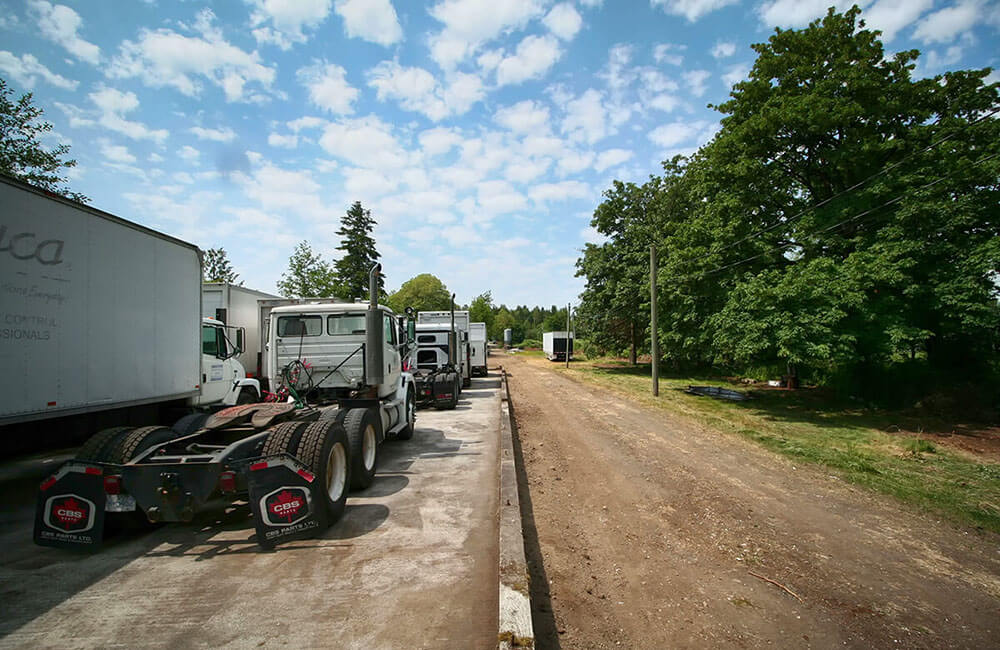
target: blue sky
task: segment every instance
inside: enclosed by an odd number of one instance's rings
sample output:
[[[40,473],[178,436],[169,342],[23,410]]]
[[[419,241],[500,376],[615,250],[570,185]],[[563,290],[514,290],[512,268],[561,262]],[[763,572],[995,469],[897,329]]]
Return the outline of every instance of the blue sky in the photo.
[[[693,152],[716,132],[719,116],[705,105],[724,101],[732,84],[744,77],[755,59],[750,44],[764,41],[775,27],[803,27],[832,4],[850,6],[833,0],[442,0],[426,3],[398,0],[250,0],[219,2],[6,2],[0,21],[0,73],[17,92],[30,91],[55,127],[50,143],[68,142],[79,165],[71,174],[71,187],[92,197],[92,205],[205,247],[224,247],[247,286],[273,292],[295,244],[306,239],[329,260],[335,258],[339,218],[358,199],[378,221],[375,236],[391,290],[419,272],[435,273],[464,302],[489,289],[498,303],[546,305],[575,302],[583,281],[574,277],[574,264],[585,241],[600,241],[588,222],[611,179],[642,181],[669,155]],[[953,69],[999,65],[1000,4],[994,0],[871,0],[860,3],[869,26],[883,30],[887,51],[921,49],[918,77]]]

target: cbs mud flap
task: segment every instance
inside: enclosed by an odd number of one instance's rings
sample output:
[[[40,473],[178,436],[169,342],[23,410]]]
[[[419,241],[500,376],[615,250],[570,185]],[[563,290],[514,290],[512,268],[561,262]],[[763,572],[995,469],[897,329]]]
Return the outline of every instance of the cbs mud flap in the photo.
[[[64,465],[54,474],[41,483],[36,508],[34,527],[34,541],[39,545],[78,550],[96,550],[101,544],[103,536],[106,498],[103,481],[104,470],[95,464],[70,462]]]
[[[250,465],[249,480],[249,498],[254,517],[258,543],[265,548],[271,548],[280,542],[315,537],[328,528],[330,524],[324,501],[325,496],[315,476],[291,456],[283,454],[264,458]]]

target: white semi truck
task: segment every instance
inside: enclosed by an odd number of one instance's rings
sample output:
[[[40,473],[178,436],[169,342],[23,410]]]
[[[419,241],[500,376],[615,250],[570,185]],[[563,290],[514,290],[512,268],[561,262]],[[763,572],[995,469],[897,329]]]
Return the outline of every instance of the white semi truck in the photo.
[[[263,341],[267,331],[262,331],[259,306],[261,302],[280,299],[280,296],[224,282],[203,282],[202,287],[202,313],[223,323],[235,323],[245,328],[243,351],[237,357],[246,370],[249,377],[261,377]]]
[[[275,308],[271,315],[266,361],[281,383],[272,387],[284,396],[282,401],[237,405],[206,416],[192,413],[170,427],[111,428],[92,437],[71,460],[41,483],[35,518],[35,542],[63,548],[94,548],[102,542],[105,517],[131,513],[153,522],[191,521],[196,513],[220,502],[249,503],[259,543],[267,548],[283,541],[316,536],[343,515],[349,488],[365,488],[373,481],[379,444],[387,438],[410,439],[415,427],[415,396],[410,373],[402,371],[402,359],[407,357],[411,331],[389,309],[376,303],[378,264],[371,271],[369,306],[356,303],[302,304]]]
[[[461,375],[462,388],[471,386],[471,351],[469,347],[470,317],[468,311],[462,311],[419,311],[417,317],[417,325],[424,325],[453,326],[457,334],[457,354],[454,362]]]
[[[469,344],[470,348],[471,369],[472,375],[488,376],[487,341],[487,332],[486,323],[478,322],[472,322],[470,326]]]
[[[15,451],[45,444],[71,444],[96,429],[138,421],[163,422],[183,408],[257,400],[259,383],[247,377],[238,357],[245,340],[245,331],[201,315],[201,258],[197,247],[120,218],[5,177],[0,177],[0,432],[7,450]]]

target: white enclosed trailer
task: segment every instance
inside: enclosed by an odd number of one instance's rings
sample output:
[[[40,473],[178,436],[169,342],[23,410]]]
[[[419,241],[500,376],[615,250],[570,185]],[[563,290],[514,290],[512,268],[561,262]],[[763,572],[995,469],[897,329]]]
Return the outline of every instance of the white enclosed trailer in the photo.
[[[471,352],[469,344],[470,318],[468,311],[419,311],[417,318],[417,324],[431,324],[451,326],[453,312],[454,316],[454,326],[457,333],[459,343],[456,364],[460,366],[463,387],[468,387],[471,383]]]
[[[470,323],[470,332],[469,339],[472,375],[488,376],[487,343],[487,332],[485,323],[474,323]]]
[[[261,301],[279,300],[280,296],[227,283],[215,282],[203,282],[202,287],[202,311],[205,316],[212,317],[223,323],[233,323],[244,327],[246,331],[244,350],[237,357],[246,370],[248,376],[260,376],[262,367],[263,340],[266,336],[266,331],[261,331],[260,306]]]
[[[573,342],[574,336],[573,332],[559,331],[543,333],[543,351],[548,359],[562,361],[566,360],[568,351],[569,358],[572,359],[573,349]]]
[[[513,337],[512,330],[511,328],[506,328],[503,333],[503,343],[504,347],[509,348],[513,345],[512,341]]]
[[[201,257],[197,247],[94,208],[0,176],[0,427],[65,417],[62,428],[34,426],[22,434],[38,437],[30,446],[39,446],[43,439],[67,438],[71,427],[79,436],[89,424],[73,417],[105,411],[116,415],[97,419],[107,426],[129,423],[139,406],[147,416],[152,408],[167,404],[196,405],[216,401],[235,403],[246,380],[242,367],[234,357],[236,333],[228,337],[221,323],[201,319]]]

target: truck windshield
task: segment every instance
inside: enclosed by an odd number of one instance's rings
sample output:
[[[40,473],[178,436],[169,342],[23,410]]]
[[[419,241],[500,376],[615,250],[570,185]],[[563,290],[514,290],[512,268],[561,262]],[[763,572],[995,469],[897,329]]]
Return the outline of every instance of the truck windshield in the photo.
[[[365,313],[340,313],[327,316],[327,333],[334,336],[345,335],[364,335],[366,330]]]
[[[278,318],[277,327],[277,337],[283,337],[317,336],[322,333],[322,316],[307,316],[297,315],[295,316],[283,316]]]

